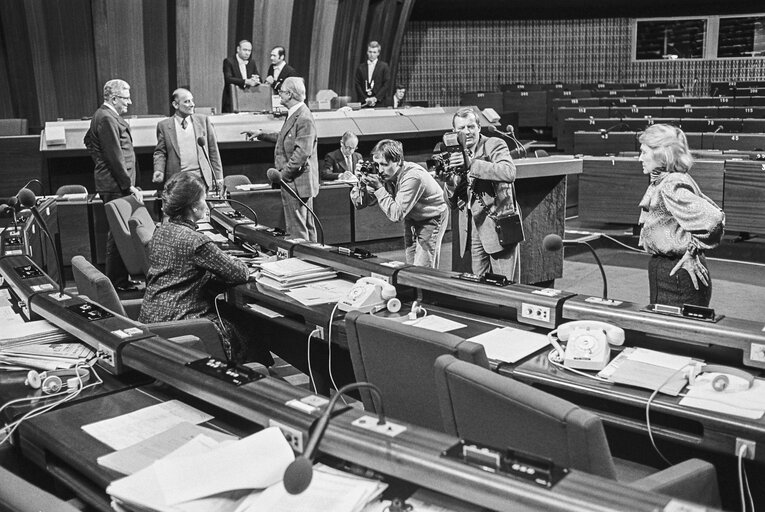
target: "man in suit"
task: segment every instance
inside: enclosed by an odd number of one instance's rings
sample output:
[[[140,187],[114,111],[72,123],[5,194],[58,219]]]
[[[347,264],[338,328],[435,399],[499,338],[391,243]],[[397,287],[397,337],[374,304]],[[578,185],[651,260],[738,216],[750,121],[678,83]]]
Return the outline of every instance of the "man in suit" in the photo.
[[[313,198],[319,193],[319,177],[317,151],[317,133],[313,116],[304,102],[306,94],[305,85],[301,77],[289,77],[282,83],[279,94],[282,105],[288,110],[288,115],[279,133],[272,132],[252,131],[246,132],[247,140],[257,139],[275,142],[275,168],[281,175],[281,197],[285,216],[286,230],[293,237],[298,237],[311,241],[317,241],[317,234],[314,220],[303,204],[286,191],[286,187],[291,187],[307,206],[313,210]]]
[[[233,57],[225,58],[223,62],[224,88],[222,98],[222,113],[233,113],[233,100],[229,86],[232,84],[242,89],[258,85],[260,81],[256,64],[251,58],[252,48],[252,44],[247,40],[241,40],[236,47],[236,53]]]
[[[208,190],[220,190],[222,186],[223,172],[214,128],[208,116],[194,113],[195,105],[192,94],[187,89],[179,88],[172,93],[172,104],[175,111],[174,115],[159,122],[157,126],[157,144],[153,153],[154,170],[152,180],[156,185],[162,185],[178,172],[194,172],[205,184]]]
[[[381,45],[376,41],[372,41],[368,44],[367,55],[367,61],[359,65],[356,71],[354,78],[356,101],[362,103],[362,107],[383,107],[390,106],[391,102],[390,94],[391,80],[390,68],[387,63],[378,59],[381,51]]]
[[[278,95],[284,81],[288,78],[298,76],[296,70],[291,66],[286,63],[286,53],[284,47],[280,46],[276,46],[271,50],[270,57],[271,65],[269,66],[265,82],[272,86],[274,93]]]
[[[323,181],[332,181],[340,179],[351,179],[355,177],[354,172],[356,166],[362,159],[362,155],[356,151],[358,144],[358,138],[353,132],[349,131],[344,133],[341,139],[340,148],[329,153],[325,156],[323,164],[320,169],[320,179]]]
[[[95,163],[94,176],[96,190],[104,204],[118,198],[132,194],[139,203],[143,203],[140,191],[135,187],[136,173],[136,161],[129,124],[120,116],[126,113],[131,102],[129,84],[119,78],[107,81],[103,90],[104,103],[95,113],[84,139],[84,143]],[[118,290],[129,290],[134,288],[110,230],[107,234],[106,251],[106,275]]]
[[[480,276],[489,271],[503,275],[516,282],[520,277],[519,244],[504,246],[499,243],[495,217],[514,212],[517,206],[513,184],[516,176],[516,169],[506,143],[502,139],[480,135],[480,120],[473,109],[469,107],[458,110],[453,117],[453,130],[466,134],[466,150],[468,157],[466,177],[457,176],[446,186],[453,207],[459,207],[460,255],[464,254],[469,246],[473,273]],[[450,158],[449,167],[459,167],[465,164],[462,154],[455,153]],[[461,185],[467,185],[463,193],[457,193]]]

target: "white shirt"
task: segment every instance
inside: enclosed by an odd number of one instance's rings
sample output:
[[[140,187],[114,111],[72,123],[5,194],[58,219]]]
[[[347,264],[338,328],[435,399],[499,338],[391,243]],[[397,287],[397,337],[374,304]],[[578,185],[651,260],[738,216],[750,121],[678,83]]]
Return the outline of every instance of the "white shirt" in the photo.
[[[367,60],[368,72],[368,81],[371,88],[373,74],[378,60],[372,61]]]
[[[236,57],[239,65],[239,69],[241,74],[244,79],[248,79],[247,72],[247,67],[248,61],[243,60],[237,55]]]
[[[282,61],[281,63],[273,67],[273,75],[274,80],[277,80],[282,70],[285,66],[286,62]]]
[[[288,114],[287,118],[291,117],[300,107],[300,106],[304,104],[303,102],[299,102],[297,103],[288,109]]]
[[[118,115],[120,115],[119,112],[117,112],[116,108],[112,105],[110,103],[104,102],[104,106],[105,105],[113,111]]]

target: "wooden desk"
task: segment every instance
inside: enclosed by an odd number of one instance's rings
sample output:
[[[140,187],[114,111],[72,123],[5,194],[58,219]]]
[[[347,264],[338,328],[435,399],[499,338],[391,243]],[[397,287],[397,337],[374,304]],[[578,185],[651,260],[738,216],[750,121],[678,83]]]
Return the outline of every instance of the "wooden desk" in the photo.
[[[727,160],[724,167],[725,187],[723,204],[726,215],[726,228],[727,232],[744,231],[758,233],[765,233],[765,182],[765,161],[741,161]]]

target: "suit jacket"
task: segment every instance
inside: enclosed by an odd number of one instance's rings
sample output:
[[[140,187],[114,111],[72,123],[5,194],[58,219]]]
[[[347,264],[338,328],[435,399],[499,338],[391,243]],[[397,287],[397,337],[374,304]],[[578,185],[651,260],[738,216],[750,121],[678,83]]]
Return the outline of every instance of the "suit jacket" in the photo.
[[[242,89],[246,88],[245,83],[245,79],[258,74],[258,69],[253,59],[248,60],[246,67],[247,77],[242,77],[238,62],[236,55],[223,60],[224,86],[222,100],[222,112],[225,113],[233,112],[233,102],[229,88],[229,85],[233,84]]]
[[[136,175],[136,162],[131,133],[129,124],[119,115],[106,105],[102,105],[95,113],[84,139],[84,143],[95,163],[94,176],[96,192],[103,192],[127,194],[130,187],[135,185]]]
[[[357,163],[362,160],[362,156],[359,152],[354,152],[351,157],[352,162],[352,166],[349,170],[346,164],[345,157],[340,148],[327,154],[320,169],[320,179],[323,181],[329,181],[338,180],[341,174],[347,171],[353,172]]]
[[[272,85],[275,94],[278,94],[280,90],[282,84],[286,78],[294,76],[299,76],[296,70],[291,66],[286,63],[284,67],[277,78]],[[271,64],[268,69],[266,76],[273,76],[274,72],[274,66],[275,65]]]
[[[493,254],[504,249],[499,240],[494,221],[486,212],[487,208],[494,216],[515,212],[516,202],[513,187],[516,175],[516,169],[505,142],[498,138],[480,136],[479,141],[475,149],[468,175],[468,207],[472,216],[473,227],[477,232],[482,245],[487,254]],[[462,232],[466,232],[466,228],[462,224],[470,221],[466,211],[461,211],[460,216],[460,227]],[[464,254],[466,247],[462,244],[469,241],[460,239],[460,254]],[[479,196],[486,208],[478,201]]]
[[[260,139],[275,142],[275,166],[282,174],[282,179],[288,183],[292,182],[295,190],[301,198],[308,198],[315,197],[319,191],[319,178],[317,148],[317,133],[313,116],[311,112],[305,104],[301,104],[300,108],[285,121],[279,133],[264,133],[260,135]]]
[[[363,103],[365,98],[372,96],[377,98],[377,107],[385,107],[391,105],[391,74],[388,64],[378,59],[377,63],[374,70],[372,80],[374,82],[371,95],[367,95],[366,86],[368,75],[368,68],[366,60],[357,67],[354,78],[354,82],[356,97],[356,101]]]
[[[202,176],[208,188],[213,188],[215,180],[223,179],[223,171],[214,128],[208,116],[193,113],[190,117],[196,138],[203,137],[206,141],[204,149],[195,142],[195,146]],[[157,126],[157,144],[153,153],[154,171],[160,171],[164,174],[163,182],[167,181],[173,176],[181,171],[180,155],[175,123],[175,116],[171,116],[160,121]]]

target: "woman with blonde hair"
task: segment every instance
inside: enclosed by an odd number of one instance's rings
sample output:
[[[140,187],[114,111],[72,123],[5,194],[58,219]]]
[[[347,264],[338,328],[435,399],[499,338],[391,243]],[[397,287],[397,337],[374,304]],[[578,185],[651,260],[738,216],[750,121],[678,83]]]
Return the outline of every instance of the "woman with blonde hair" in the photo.
[[[712,282],[703,251],[717,247],[723,235],[725,216],[723,212],[710,198],[703,194],[694,179],[688,174],[693,164],[686,137],[682,130],[671,125],[657,124],[648,127],[640,136],[640,158],[644,174],[650,175],[650,184],[640,203],[641,211],[639,221],[641,227],[640,244],[652,257],[649,263],[649,278],[650,302],[654,304],[665,304],[681,307],[685,304],[708,306],[711,298]]]

